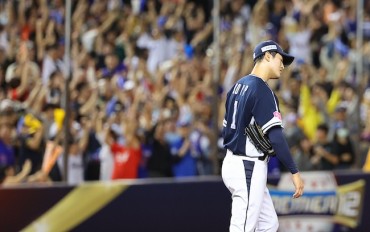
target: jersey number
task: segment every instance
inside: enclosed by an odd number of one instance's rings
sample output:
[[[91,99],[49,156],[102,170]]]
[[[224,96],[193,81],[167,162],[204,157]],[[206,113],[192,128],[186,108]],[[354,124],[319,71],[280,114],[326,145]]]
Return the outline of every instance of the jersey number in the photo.
[[[235,100],[234,104],[234,108],[233,113],[232,122],[230,127],[232,128],[230,129],[236,129],[236,122],[235,124],[236,119],[236,115],[238,103],[239,102]]]
[[[248,88],[248,85],[240,84],[236,84],[233,90],[232,94],[237,95],[244,96],[244,95]],[[234,108],[233,112],[232,121],[231,126],[230,124],[231,129],[236,129],[236,117],[238,105],[238,101],[236,99],[234,102]]]

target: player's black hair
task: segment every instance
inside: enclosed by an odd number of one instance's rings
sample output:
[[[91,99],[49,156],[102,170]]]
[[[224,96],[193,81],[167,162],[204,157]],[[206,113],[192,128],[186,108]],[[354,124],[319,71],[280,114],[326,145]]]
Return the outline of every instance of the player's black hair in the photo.
[[[262,60],[263,60],[264,57],[266,52],[264,53],[262,53],[264,54],[260,56],[255,59],[254,64],[255,65]],[[268,52],[274,57],[275,57],[277,53],[278,52]]]

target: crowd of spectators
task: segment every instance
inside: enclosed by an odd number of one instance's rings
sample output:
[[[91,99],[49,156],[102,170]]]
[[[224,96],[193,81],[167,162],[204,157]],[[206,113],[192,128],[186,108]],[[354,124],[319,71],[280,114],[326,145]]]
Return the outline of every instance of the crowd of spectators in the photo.
[[[0,1],[0,151],[1,183],[60,181],[63,176],[63,140],[69,141],[67,182],[74,184],[89,180],[105,180],[129,178],[198,176],[218,174],[224,154],[220,137],[224,110],[225,95],[237,79],[248,74],[253,66],[252,51],[257,43],[270,38],[279,42],[285,50],[296,57],[295,62],[286,69],[282,79],[268,83],[278,95],[287,139],[299,169],[303,171],[317,170],[360,169],[365,162],[370,142],[370,90],[369,86],[370,64],[370,1],[364,0],[364,43],[360,49],[356,49],[356,0],[247,0],[221,0],[220,23],[220,79],[215,88],[213,76],[215,47],[213,41],[212,0],[76,0],[72,1],[71,58],[71,74],[66,72],[65,41],[65,1],[57,0]],[[71,110],[69,132],[66,136],[63,124],[65,106]],[[270,159],[270,173],[278,173],[285,171],[276,159]],[[363,57],[364,75],[356,75],[356,61],[359,56]],[[70,92],[70,102],[64,103],[66,81]],[[218,125],[213,122],[215,108],[219,113]]]

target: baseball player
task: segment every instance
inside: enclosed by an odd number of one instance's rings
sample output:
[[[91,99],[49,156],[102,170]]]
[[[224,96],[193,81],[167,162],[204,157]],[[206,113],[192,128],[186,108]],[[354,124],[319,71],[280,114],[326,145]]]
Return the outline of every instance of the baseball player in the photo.
[[[295,58],[284,52],[276,42],[270,40],[260,43],[255,47],[253,56],[254,62],[254,67],[251,73],[237,81],[227,95],[225,117],[223,123],[223,130],[224,146],[227,151],[222,167],[222,176],[224,184],[232,194],[232,214],[230,224],[230,232],[269,231],[277,232],[278,226],[278,220],[269,191],[266,186],[267,180],[267,169],[269,157],[271,153],[260,148],[267,144],[258,145],[262,139],[252,141],[246,129],[253,124],[258,125],[278,159],[283,163],[292,174],[292,178],[295,188],[295,192],[292,197],[297,198],[303,194],[303,183],[298,170],[293,160],[288,146],[282,131],[282,121],[277,98],[266,82],[270,79],[276,79],[280,77],[284,67],[290,65]]]

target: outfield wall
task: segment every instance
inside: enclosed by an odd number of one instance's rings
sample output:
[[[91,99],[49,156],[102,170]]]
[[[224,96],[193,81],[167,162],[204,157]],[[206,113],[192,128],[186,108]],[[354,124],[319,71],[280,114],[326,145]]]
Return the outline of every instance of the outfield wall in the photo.
[[[43,185],[0,188],[0,225],[1,231],[116,231],[139,232],[143,231],[178,232],[223,232],[228,231],[228,226],[230,215],[231,200],[230,195],[224,186],[220,177],[178,179],[167,179],[103,182],[92,182],[77,186],[69,186],[57,184],[48,186]],[[299,200],[291,200],[291,184],[289,175],[279,178],[273,177],[269,178],[270,192],[276,206],[282,231],[348,231],[365,232],[370,226],[370,175],[359,172],[346,173],[318,172],[302,174],[306,183],[305,195]]]

